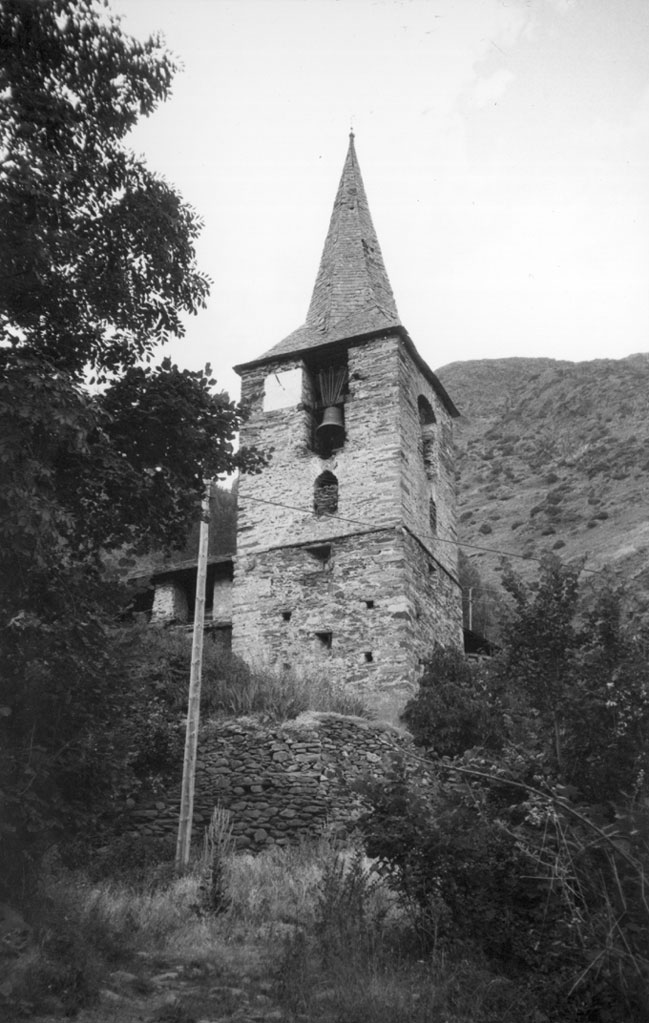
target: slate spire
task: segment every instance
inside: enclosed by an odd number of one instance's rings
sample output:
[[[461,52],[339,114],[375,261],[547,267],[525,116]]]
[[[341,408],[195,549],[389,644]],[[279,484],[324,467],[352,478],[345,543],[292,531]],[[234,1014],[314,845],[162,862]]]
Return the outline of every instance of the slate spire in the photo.
[[[398,313],[371,216],[355,149],[353,130],[349,137],[349,145],[335,201],[306,321],[307,328],[323,336],[329,335],[340,324],[351,319],[358,327],[355,334],[377,329],[377,321],[384,320],[387,327],[399,323]],[[363,325],[363,314],[369,318],[367,324]]]
[[[354,145],[354,133],[350,132],[347,154],[334,205],[306,322],[261,356],[257,361],[300,352],[330,343],[402,326],[371,217]]]

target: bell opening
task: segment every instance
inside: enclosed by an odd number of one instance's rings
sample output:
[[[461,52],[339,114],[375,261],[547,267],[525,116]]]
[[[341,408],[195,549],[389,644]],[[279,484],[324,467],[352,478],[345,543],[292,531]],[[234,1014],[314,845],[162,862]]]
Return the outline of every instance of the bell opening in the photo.
[[[329,457],[332,452],[343,446],[345,439],[344,415],[342,406],[330,406],[325,408],[322,419],[315,432],[316,446],[319,454],[323,457]]]

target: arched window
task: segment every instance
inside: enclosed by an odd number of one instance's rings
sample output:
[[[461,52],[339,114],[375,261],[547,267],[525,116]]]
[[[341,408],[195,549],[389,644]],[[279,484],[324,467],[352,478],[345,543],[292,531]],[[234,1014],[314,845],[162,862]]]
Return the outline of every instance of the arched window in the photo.
[[[417,400],[418,412],[420,426],[423,426],[436,423],[436,419],[432,408],[429,401],[422,395],[419,395]]]
[[[417,401],[420,429],[422,458],[427,477],[431,480],[434,476],[435,444],[435,429],[436,419],[432,407],[428,401],[423,395],[419,395]]]
[[[319,515],[332,514],[336,512],[338,507],[338,481],[335,475],[329,471],[324,471],[316,480],[314,486],[314,514]]]

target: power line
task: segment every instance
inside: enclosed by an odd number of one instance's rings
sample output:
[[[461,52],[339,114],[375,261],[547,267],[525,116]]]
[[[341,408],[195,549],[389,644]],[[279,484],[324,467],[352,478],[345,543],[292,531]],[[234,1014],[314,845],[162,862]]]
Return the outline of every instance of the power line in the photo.
[[[526,561],[533,561],[539,564],[543,564],[543,558],[537,556],[517,553],[451,539],[435,536],[435,542],[501,556]],[[247,500],[301,513],[310,516],[314,514],[312,509],[271,500],[247,495],[242,503]],[[361,525],[368,529],[376,530],[378,526],[365,520],[341,515],[337,513],[327,513],[328,518],[357,525]],[[589,569],[584,567],[581,571],[589,574],[600,575],[602,570]]]

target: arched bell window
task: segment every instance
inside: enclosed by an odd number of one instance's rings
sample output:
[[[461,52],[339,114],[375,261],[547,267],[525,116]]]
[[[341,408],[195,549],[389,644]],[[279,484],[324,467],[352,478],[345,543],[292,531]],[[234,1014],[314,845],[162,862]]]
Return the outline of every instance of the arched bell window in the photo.
[[[338,494],[339,492],[338,481],[335,475],[329,471],[325,471],[317,477],[314,486],[314,514],[319,515],[333,514],[337,511],[338,505]]]
[[[417,400],[419,423],[421,427],[435,423],[436,421],[434,413],[429,401],[423,396],[423,395],[419,395]]]
[[[345,442],[345,426],[344,403],[347,390],[347,366],[342,363],[331,363],[320,367],[315,373],[316,395],[316,404],[314,426],[313,450],[322,458],[330,458],[333,452],[342,448]]]
[[[429,402],[423,395],[419,395],[417,401],[420,430],[422,459],[427,478],[432,479],[434,475],[435,451],[435,433],[436,419],[432,408]]]

